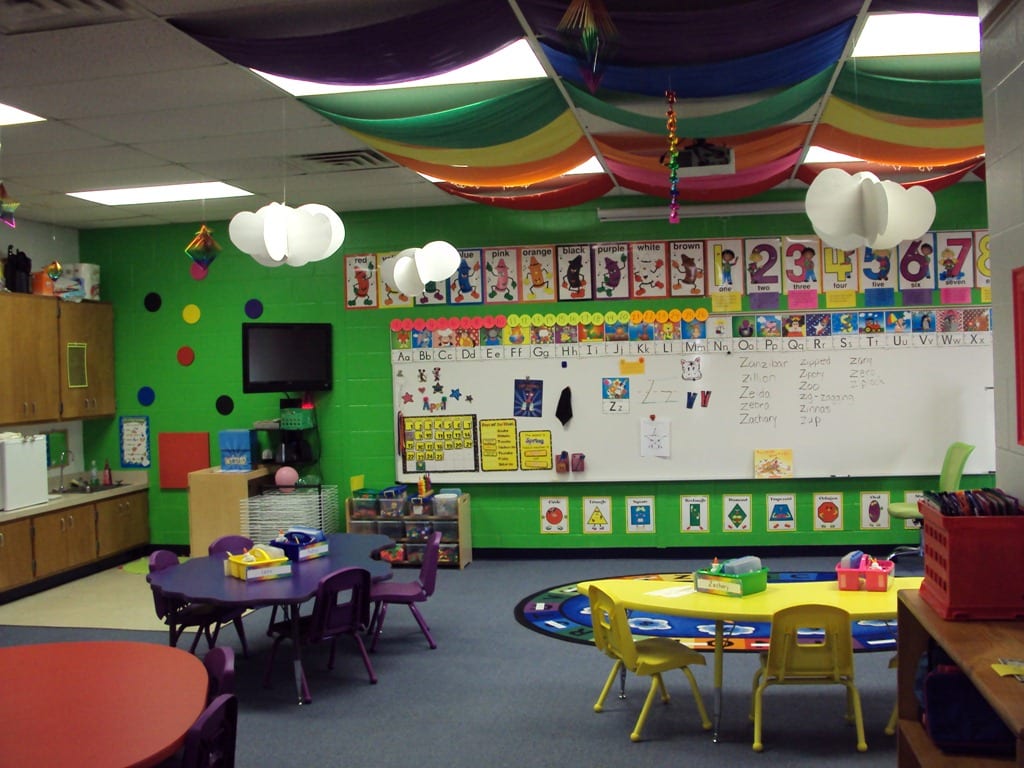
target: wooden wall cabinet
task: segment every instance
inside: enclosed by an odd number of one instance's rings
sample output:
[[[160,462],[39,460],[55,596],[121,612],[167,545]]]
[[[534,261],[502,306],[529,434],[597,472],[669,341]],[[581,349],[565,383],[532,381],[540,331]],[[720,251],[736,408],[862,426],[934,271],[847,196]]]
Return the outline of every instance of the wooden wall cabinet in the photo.
[[[4,331],[4,342],[0,347],[0,423],[5,425],[58,420],[60,413],[58,382],[59,370],[57,355],[58,341],[57,312],[57,299],[23,294],[0,294],[0,326]]]
[[[116,409],[114,381],[113,324],[113,305],[100,302],[61,302],[59,309],[59,351],[61,418],[65,420],[114,415]]]
[[[260,493],[261,480],[269,474],[267,467],[258,467],[249,471],[222,471],[218,466],[194,471],[188,474],[188,498],[190,553],[193,557],[208,555],[208,545],[219,536],[241,533],[240,501]]]
[[[95,502],[96,514],[97,556],[101,558],[148,544],[150,536],[147,493],[140,492]]]
[[[0,524],[0,591],[31,582],[33,578],[32,520],[25,518]]]
[[[898,726],[897,761],[899,768],[994,768],[998,766],[1024,766],[1024,686],[1013,677],[999,677],[990,666],[1001,658],[1021,658],[1024,645],[1024,621],[947,621],[941,618],[926,604],[917,591],[901,590],[898,595]],[[921,722],[919,707],[914,688],[918,660],[927,649],[931,639],[938,644],[963,671],[1017,738],[1016,757],[996,757],[977,755],[953,755],[941,752],[931,740]]]
[[[94,504],[86,504],[39,515],[31,519],[34,531],[35,578],[39,579],[96,560],[96,513]]]

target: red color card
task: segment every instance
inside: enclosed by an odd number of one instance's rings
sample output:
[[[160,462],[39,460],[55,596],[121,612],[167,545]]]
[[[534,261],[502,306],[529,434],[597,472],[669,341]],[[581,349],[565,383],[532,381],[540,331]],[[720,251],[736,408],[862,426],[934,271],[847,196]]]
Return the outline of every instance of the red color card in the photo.
[[[183,433],[158,433],[158,446],[159,482],[161,488],[188,489],[188,472],[208,468],[210,464],[210,436],[208,432],[185,432]]]

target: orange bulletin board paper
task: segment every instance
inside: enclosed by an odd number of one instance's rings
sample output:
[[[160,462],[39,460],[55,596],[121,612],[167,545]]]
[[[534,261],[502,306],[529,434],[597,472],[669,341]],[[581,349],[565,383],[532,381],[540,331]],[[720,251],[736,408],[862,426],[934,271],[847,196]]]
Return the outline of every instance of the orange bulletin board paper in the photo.
[[[161,488],[172,488],[186,489],[188,485],[188,473],[196,470],[209,468],[210,464],[210,436],[208,432],[184,432],[180,433],[158,433],[159,465],[159,483]]]

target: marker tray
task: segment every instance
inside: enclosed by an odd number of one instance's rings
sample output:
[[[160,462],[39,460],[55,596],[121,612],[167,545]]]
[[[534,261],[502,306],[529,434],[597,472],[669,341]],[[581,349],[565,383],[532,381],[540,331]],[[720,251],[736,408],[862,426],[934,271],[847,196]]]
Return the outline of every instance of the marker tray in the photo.
[[[848,568],[836,567],[837,580],[839,589],[845,591],[855,591],[859,590],[883,592],[888,590],[892,583],[895,565],[892,560],[877,560],[878,568]]]

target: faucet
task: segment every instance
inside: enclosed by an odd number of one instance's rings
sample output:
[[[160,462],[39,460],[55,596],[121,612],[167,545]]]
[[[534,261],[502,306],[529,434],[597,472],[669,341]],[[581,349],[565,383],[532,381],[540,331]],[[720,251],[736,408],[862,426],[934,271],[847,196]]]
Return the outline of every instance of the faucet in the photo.
[[[74,458],[73,452],[69,449],[66,449],[61,452],[59,459],[59,485],[57,489],[57,493],[62,493],[66,490],[63,483],[63,477],[64,469]]]

